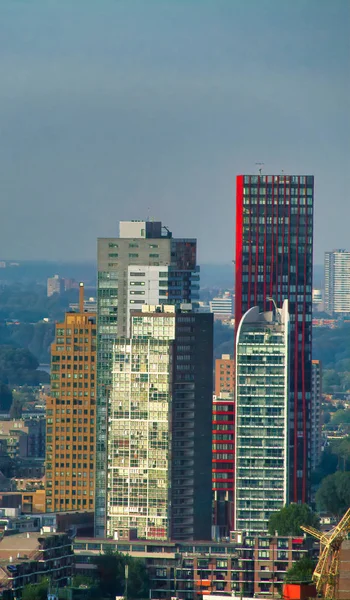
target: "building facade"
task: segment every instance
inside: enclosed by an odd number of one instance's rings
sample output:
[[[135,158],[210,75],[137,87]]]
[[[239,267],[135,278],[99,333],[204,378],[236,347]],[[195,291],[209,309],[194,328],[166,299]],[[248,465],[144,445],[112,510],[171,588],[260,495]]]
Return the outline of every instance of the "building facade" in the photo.
[[[322,448],[322,371],[322,365],[320,360],[312,360],[312,391],[311,414],[311,464],[313,472],[316,469],[320,461]]]
[[[171,232],[159,222],[143,221],[120,222],[120,238],[104,238],[98,240],[98,341],[97,370],[97,418],[96,477],[97,489],[95,509],[95,534],[103,538],[106,534],[107,512],[107,454],[108,438],[107,434],[108,406],[112,382],[112,369],[113,347],[116,337],[129,337],[130,309],[140,309],[151,300],[155,305],[170,304],[178,305],[182,302],[196,302],[199,292],[199,270],[196,264],[196,239],[173,239]]]
[[[214,297],[209,303],[210,310],[214,315],[215,319],[227,319],[233,316],[233,297],[232,293],[228,291],[223,294],[223,295],[218,297]]]
[[[223,354],[220,359],[215,359],[215,387],[214,389],[216,397],[223,393],[233,394],[235,390],[235,372],[234,361],[229,354]]]
[[[235,452],[235,530],[257,533],[267,531],[269,518],[272,513],[281,509],[288,501],[288,414],[289,392],[289,324],[288,301],[284,300],[282,308],[269,312],[259,312],[259,307],[250,308],[240,321],[236,337]]]
[[[235,321],[237,329],[244,313],[253,306],[258,306],[261,312],[271,307],[269,298],[273,297],[280,307],[285,298],[289,300],[290,330],[290,421],[289,425],[290,465],[289,487],[291,501],[306,502],[309,495],[309,477],[311,466],[310,416],[311,412],[311,355],[312,333],[312,274],[314,177],[297,175],[239,175],[237,179],[236,202]]]
[[[211,539],[211,501],[210,478],[211,453],[208,445],[211,435],[212,347],[213,339],[212,315],[193,313],[189,304],[179,309],[172,305],[144,306],[141,311],[131,311],[131,338],[119,338],[115,342],[112,390],[110,398],[108,434],[108,463],[107,536],[124,536],[126,531],[136,530],[137,537],[145,539]]]
[[[48,278],[47,281],[47,296],[49,297],[55,294],[62,294],[65,288],[64,282],[64,279],[59,277],[59,275],[54,275],[54,277]]]
[[[213,416],[212,420],[213,438],[212,445],[213,449],[212,458],[212,478],[213,500],[213,523],[214,529],[213,533],[216,540],[229,536],[234,527],[233,498],[234,476],[234,458],[235,406],[233,393],[222,392],[218,395],[214,395],[213,402]]]
[[[55,340],[51,347],[51,392],[47,399],[46,422],[46,506],[47,512],[54,512],[78,509],[93,509],[95,488],[95,453],[96,437],[95,433],[96,387],[95,373],[96,357],[96,314],[83,312],[84,288],[80,283],[80,311],[76,313],[66,313],[64,322],[56,324]]]
[[[324,305],[325,311],[332,315],[350,314],[350,252],[342,249],[325,252],[324,271]]]

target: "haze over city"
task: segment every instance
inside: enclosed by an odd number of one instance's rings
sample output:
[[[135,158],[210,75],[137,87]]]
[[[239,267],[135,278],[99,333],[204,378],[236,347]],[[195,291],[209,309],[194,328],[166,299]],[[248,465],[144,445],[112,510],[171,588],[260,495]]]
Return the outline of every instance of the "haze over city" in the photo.
[[[293,1],[183,0],[82,1],[56,0],[51,2],[2,0],[0,8],[0,127],[0,169],[2,216],[0,227],[0,255],[2,259],[90,260],[96,257],[96,236],[116,236],[118,220],[153,217],[169,225],[177,236],[198,237],[200,262],[228,263],[233,259],[235,179],[237,173],[257,173],[257,162],[264,162],[263,173],[312,173],[315,177],[315,263],[323,263],[323,251],[348,245],[349,200],[349,77],[349,41],[350,5],[348,1],[302,0]]]

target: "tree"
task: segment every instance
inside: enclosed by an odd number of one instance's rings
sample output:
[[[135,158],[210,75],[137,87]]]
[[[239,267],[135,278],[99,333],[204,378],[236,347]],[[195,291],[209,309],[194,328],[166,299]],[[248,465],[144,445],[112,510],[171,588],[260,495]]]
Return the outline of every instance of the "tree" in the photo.
[[[316,564],[307,555],[298,561],[294,563],[292,567],[288,570],[285,576],[285,583],[309,583],[312,581],[312,577]]]
[[[110,597],[123,596],[126,590],[125,581],[125,568],[128,564],[128,577],[127,596],[128,600],[140,600],[149,597],[149,578],[146,566],[144,561],[108,549],[104,554],[94,559],[94,561],[97,566],[97,572],[99,580],[99,586],[102,596]]]
[[[37,584],[29,584],[24,587],[22,593],[22,600],[47,600],[47,596],[49,584],[48,580],[44,578],[44,580]]]
[[[6,412],[10,410],[12,402],[12,393],[10,389],[6,384],[2,383],[0,383],[0,410]]]
[[[329,512],[339,519],[342,516],[350,506],[350,472],[345,472],[337,471],[337,472],[326,477],[322,482],[316,494],[316,503],[319,509]]]
[[[15,393],[13,397],[13,399],[10,410],[10,418],[13,419],[20,419],[22,415],[22,403],[20,395],[19,395]]]
[[[144,599],[149,597],[149,593],[150,585],[148,572],[146,567],[145,562],[140,559],[135,559],[127,556],[127,563],[129,566],[128,589],[128,593],[127,595],[128,599],[136,600],[139,599]]]
[[[291,504],[274,513],[270,517],[268,527],[269,534],[273,536],[276,530],[279,535],[285,536],[294,535],[300,535],[301,531],[300,526],[303,525],[317,527],[319,526],[319,518],[311,509],[307,504]]]
[[[340,425],[344,424],[345,425],[349,425],[350,423],[350,409],[345,409],[347,410],[337,410],[332,417],[331,420],[327,426],[327,429],[335,429]]]

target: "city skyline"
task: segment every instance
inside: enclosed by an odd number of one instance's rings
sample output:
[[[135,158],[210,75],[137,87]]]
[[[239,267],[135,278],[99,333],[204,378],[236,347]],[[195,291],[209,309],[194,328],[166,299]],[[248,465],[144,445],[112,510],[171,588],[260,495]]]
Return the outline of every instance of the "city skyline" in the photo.
[[[257,162],[264,162],[263,172],[311,172],[317,180],[315,262],[321,264],[324,251],[338,245],[346,247],[348,211],[346,192],[348,185],[349,94],[345,74],[349,64],[348,39],[350,4],[343,2],[235,2],[224,0],[197,3],[192,1],[144,2],[92,3],[51,2],[16,3],[5,0],[1,3],[0,34],[1,65],[0,122],[2,127],[0,172],[4,218],[0,226],[0,255],[13,258],[92,259],[95,254],[95,239],[102,235],[116,236],[117,220],[153,217],[173,225],[174,235],[197,235],[201,263],[229,261],[233,258],[232,220],[222,215],[231,215],[234,204],[234,177],[239,172],[258,173]],[[80,220],[80,236],[76,235],[74,220]],[[204,243],[214,234],[216,243]]]

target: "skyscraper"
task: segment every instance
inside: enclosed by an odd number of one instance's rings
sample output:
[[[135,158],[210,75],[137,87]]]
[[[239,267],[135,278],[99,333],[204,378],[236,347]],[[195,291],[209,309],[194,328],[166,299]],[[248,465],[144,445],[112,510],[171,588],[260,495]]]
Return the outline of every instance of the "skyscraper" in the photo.
[[[97,399],[96,492],[95,515],[95,534],[102,538],[106,533],[107,473],[107,437],[108,405],[112,383],[113,346],[117,337],[127,337],[130,333],[130,309],[141,309],[143,305],[151,304],[155,305],[168,304],[178,305],[182,302],[195,303],[198,298],[199,288],[199,269],[196,264],[196,239],[173,239],[171,232],[159,222],[145,221],[120,222],[120,238],[103,238],[98,240],[98,314]]]
[[[125,531],[136,530],[138,538],[147,539],[168,539],[187,540],[211,538],[211,413],[213,322],[212,315],[192,312],[192,305],[182,305],[181,309],[170,305],[143,306],[141,311],[131,311],[131,338],[118,338],[114,346],[113,377],[110,401],[108,431],[108,455],[107,536],[124,535]]]
[[[284,298],[289,300],[291,340],[290,355],[290,410],[289,433],[290,457],[290,501],[307,501],[309,492],[310,453],[311,449],[310,429],[311,376],[312,308],[313,207],[314,189],[314,176],[284,175],[241,175],[237,176],[236,207],[235,321],[237,329],[244,313],[250,308],[257,305],[262,312],[271,306],[268,297],[273,297],[278,305],[282,305]]]
[[[288,501],[288,415],[289,393],[289,324],[288,301],[284,300],[282,308],[267,312],[260,312],[257,306],[248,310],[240,321],[236,336],[236,382],[235,405],[236,414],[235,425],[235,529],[256,533],[267,531],[269,518],[272,513],[281,509]]]
[[[46,420],[46,508],[48,512],[55,512],[80,509],[93,510],[95,489],[95,401],[96,314],[84,312],[84,285],[80,284],[79,312],[67,312],[63,323],[56,323],[56,336],[51,348],[51,392],[47,399]]]
[[[324,284],[325,288],[324,303],[325,311],[332,315],[350,314],[350,252],[340,249],[325,253],[324,274]]]

